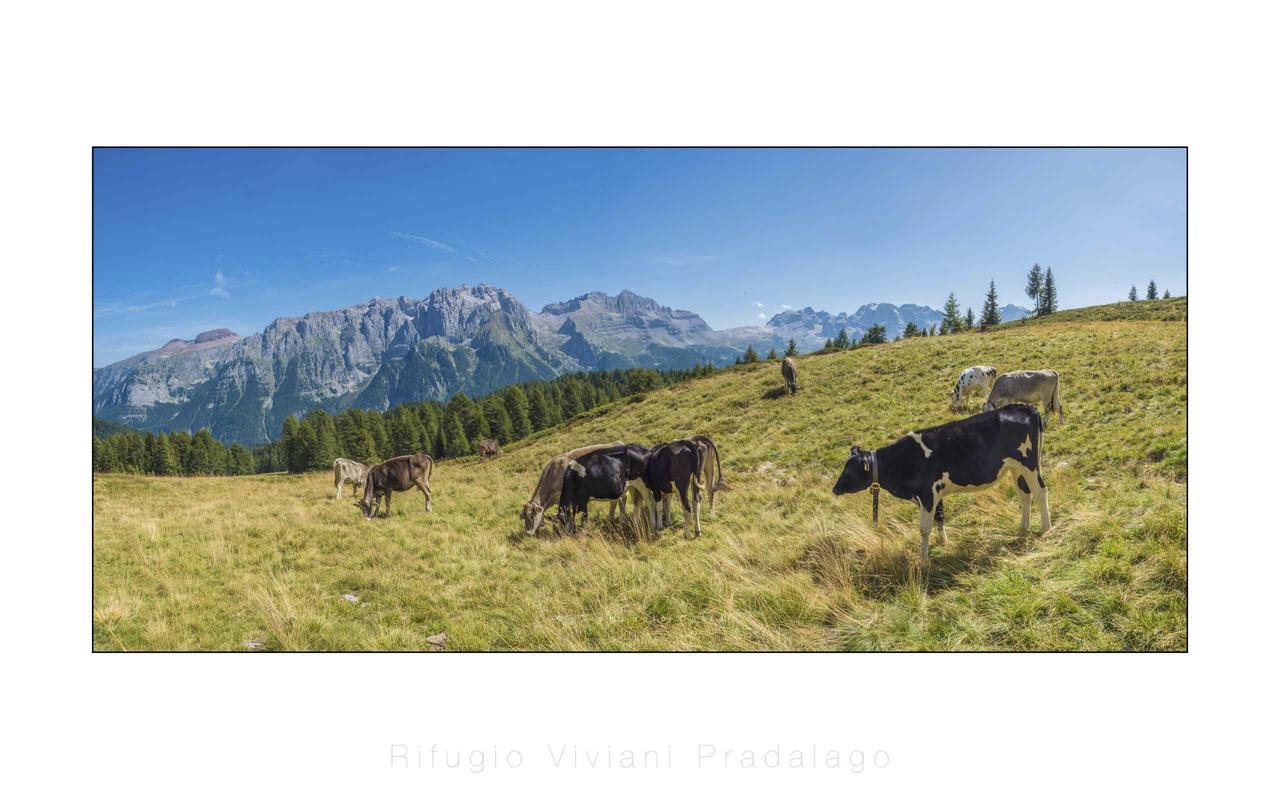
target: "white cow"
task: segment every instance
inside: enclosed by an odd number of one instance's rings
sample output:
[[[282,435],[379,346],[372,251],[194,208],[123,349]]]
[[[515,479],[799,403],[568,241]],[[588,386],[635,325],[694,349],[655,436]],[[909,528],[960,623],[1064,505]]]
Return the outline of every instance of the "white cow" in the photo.
[[[357,497],[363,488],[369,466],[346,458],[338,458],[333,462],[335,491],[335,500],[340,499],[344,484],[350,482],[353,486],[353,497]]]
[[[963,408],[965,400],[972,395],[976,395],[986,398],[990,393],[997,374],[995,368],[988,366],[971,366],[960,374],[950,394],[951,406],[952,411],[959,411]]]

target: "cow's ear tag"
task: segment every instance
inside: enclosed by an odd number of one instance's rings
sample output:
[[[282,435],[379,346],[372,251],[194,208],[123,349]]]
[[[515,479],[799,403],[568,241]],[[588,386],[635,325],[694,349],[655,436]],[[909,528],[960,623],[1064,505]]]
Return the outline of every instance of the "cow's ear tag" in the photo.
[[[863,462],[864,466],[864,471],[869,471],[870,467],[869,463],[865,462]]]

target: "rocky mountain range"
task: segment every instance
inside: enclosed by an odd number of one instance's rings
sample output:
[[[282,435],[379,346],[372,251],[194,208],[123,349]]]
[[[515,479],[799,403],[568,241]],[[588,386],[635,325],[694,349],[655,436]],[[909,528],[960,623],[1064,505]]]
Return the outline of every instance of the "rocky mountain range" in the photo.
[[[458,391],[477,396],[512,383],[551,378],[569,371],[647,367],[670,370],[700,363],[730,364],[751,344],[762,352],[784,348],[791,337],[802,351],[816,350],[843,327],[855,338],[873,324],[884,324],[892,338],[911,320],[923,327],[940,322],[942,313],[921,305],[867,304],[851,314],[804,309],[776,315],[765,324],[715,331],[697,313],[673,309],[626,290],[613,297],[596,291],[532,312],[505,290],[485,285],[437,289],[424,299],[377,299],[345,308],[277,319],[261,332],[243,338],[224,328],[202,333],[192,340],[173,339],[162,347],[93,371],[93,416],[147,430],[210,429],[220,440],[250,444],[266,442],[279,433],[283,418],[319,408],[334,412],[350,407],[384,409],[404,402],[447,399]],[[1025,310],[1006,306],[1005,320],[1025,315]]]

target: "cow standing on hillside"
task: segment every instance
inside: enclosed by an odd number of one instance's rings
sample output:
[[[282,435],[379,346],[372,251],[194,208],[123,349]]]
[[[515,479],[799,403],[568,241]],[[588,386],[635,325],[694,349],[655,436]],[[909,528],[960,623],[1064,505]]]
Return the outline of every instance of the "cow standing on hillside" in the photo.
[[[425,497],[425,510],[430,513],[432,496],[429,480],[433,467],[433,459],[428,455],[419,453],[393,458],[369,468],[366,477],[364,497],[357,504],[363,512],[366,520],[371,519],[377,508],[380,500],[385,502],[384,516],[390,517],[391,492],[409,490],[415,487],[422,491]]]
[[[782,361],[781,367],[788,394],[793,396],[798,392],[797,367],[796,362],[794,358],[787,356]]]
[[[701,536],[700,517],[701,494],[705,487],[702,481],[705,451],[694,442],[686,439],[657,446],[651,450],[642,474],[642,480],[653,496],[654,505],[651,519],[655,530],[660,529],[656,511],[656,504],[672,493],[678,494],[685,513],[684,519],[685,537],[689,538],[690,523],[692,519],[695,536]],[[692,503],[689,497],[692,489]]]
[[[631,494],[639,493],[638,507],[644,505],[644,491],[641,478],[649,453],[648,448],[633,444],[596,450],[575,458],[566,468],[559,505],[561,521],[567,522],[570,532],[576,533],[578,513],[587,516],[589,499],[607,499],[616,502]]]
[[[706,488],[709,513],[714,511],[714,499],[717,492],[724,487],[723,476],[720,465],[720,457],[717,445],[707,434],[697,434],[690,439],[704,448],[704,468],[702,480]]]
[[[1001,374],[996,380],[982,410],[988,411],[1000,408],[1011,403],[1027,403],[1031,405],[1042,405],[1046,416],[1056,411],[1061,424],[1063,420],[1063,411],[1060,401],[1058,372],[1051,370],[1027,370]]]
[[[353,499],[363,489],[368,469],[368,465],[345,458],[338,458],[333,463],[335,491],[335,500],[340,499],[344,485],[349,481],[353,486]]]
[[[557,505],[562,498],[563,481],[566,470],[572,461],[576,458],[598,449],[623,446],[625,442],[616,441],[609,443],[586,446],[563,453],[550,459],[544,467],[530,499],[522,508],[520,515],[527,535],[533,535],[540,525],[547,510],[553,505]]]
[[[964,406],[964,401],[973,394],[984,398],[989,395],[996,377],[997,372],[994,367],[986,366],[971,366],[963,371],[959,376],[950,394],[950,406],[953,411],[960,411]]]
[[[481,461],[492,458],[501,453],[501,448],[497,440],[491,438],[476,441],[476,448]]]
[[[1051,529],[1047,488],[1042,478],[1040,464],[1042,432],[1040,413],[1027,404],[1015,404],[909,434],[887,446],[868,452],[855,445],[833,490],[836,495],[883,488],[895,497],[915,501],[920,508],[921,563],[927,563],[932,523],[938,522],[940,543],[945,544],[943,497],[953,493],[981,491],[993,486],[1004,473],[1014,473],[1022,504],[1021,532],[1027,533],[1033,496],[1040,510],[1042,532]]]

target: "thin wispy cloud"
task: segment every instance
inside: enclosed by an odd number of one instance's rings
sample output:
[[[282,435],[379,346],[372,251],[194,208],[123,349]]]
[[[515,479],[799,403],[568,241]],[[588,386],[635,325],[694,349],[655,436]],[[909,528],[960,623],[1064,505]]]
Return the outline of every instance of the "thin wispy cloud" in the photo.
[[[230,294],[226,287],[226,279],[222,271],[220,269],[214,273],[214,285],[208,293],[212,296],[224,299],[230,299]]]
[[[481,257],[495,263],[499,263],[499,260],[482,249],[466,240],[460,239],[458,241]],[[473,258],[471,263],[476,263]]]
[[[403,240],[412,242],[436,249],[446,253],[456,253],[457,249],[445,243],[423,236],[391,230],[389,234],[395,237]]]
[[[767,318],[766,314],[762,313],[758,313],[760,314],[756,314],[757,318],[762,319],[762,320]]]
[[[765,308],[765,304],[759,301],[754,301],[753,305],[757,308],[761,309]]]
[[[1186,208],[1179,204],[1163,197],[1153,194],[1147,194],[1148,198],[1172,207],[1181,211],[1185,212]]]
[[[780,307],[783,310],[789,310],[793,307],[787,304],[781,304]]]
[[[104,316],[123,313],[137,313],[159,308],[175,308],[179,300],[175,298],[155,302],[136,304],[118,303],[105,303],[95,307],[93,312],[94,316]]]
[[[386,272],[398,272],[403,270],[405,268],[401,265],[393,265],[386,268]]]

